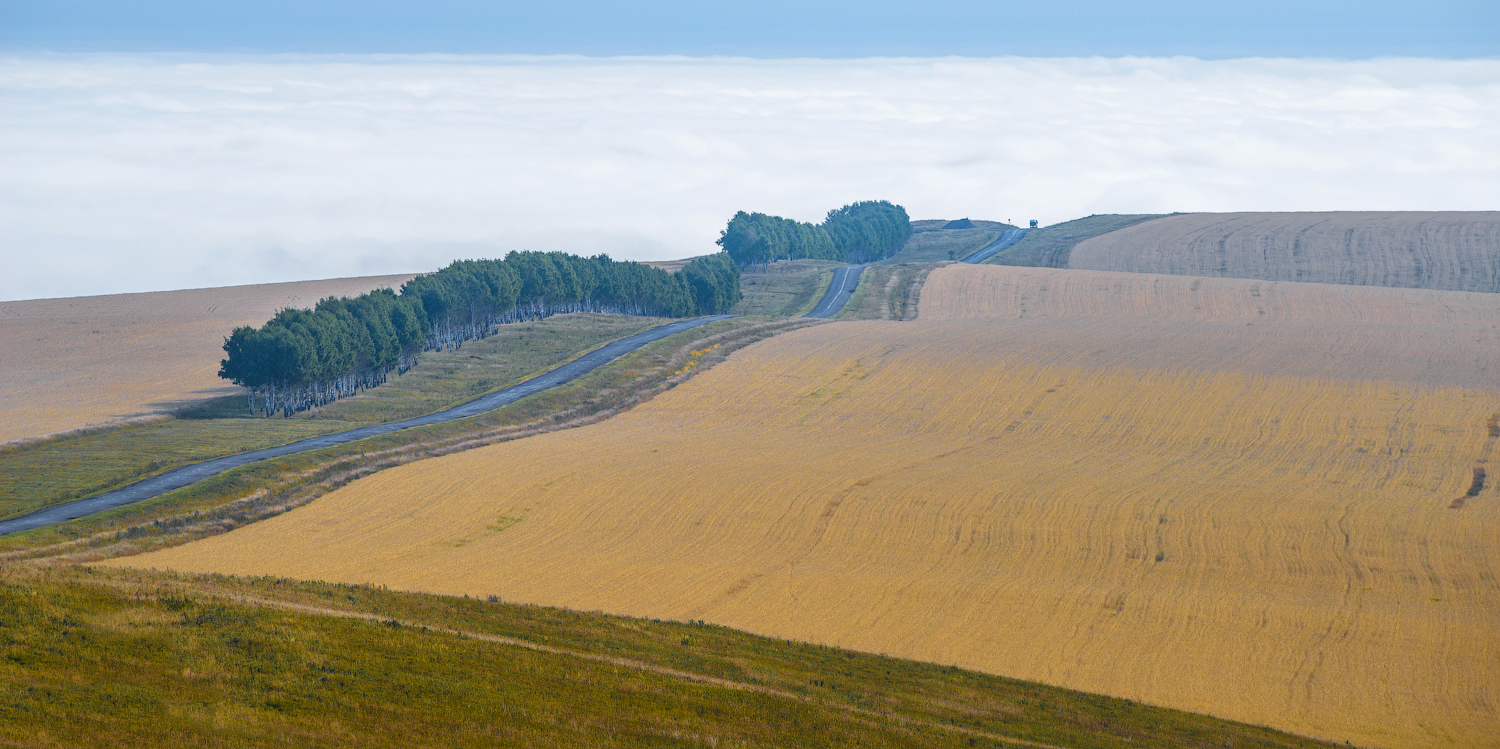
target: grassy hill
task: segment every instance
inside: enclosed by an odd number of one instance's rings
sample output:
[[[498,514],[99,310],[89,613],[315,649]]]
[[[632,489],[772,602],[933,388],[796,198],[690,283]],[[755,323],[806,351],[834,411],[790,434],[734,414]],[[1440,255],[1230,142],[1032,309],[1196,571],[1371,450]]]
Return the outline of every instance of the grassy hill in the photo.
[[[0,741],[13,746],[80,747],[515,746],[664,747],[1316,747],[1325,744],[1260,728],[946,667],[755,636],[714,625],[625,618],[509,604],[480,598],[448,598],[357,586],[68,568],[6,568],[0,574]]]
[[[883,260],[878,264],[934,263],[962,259],[992,242],[1002,230],[1015,227],[1007,223],[982,220],[971,220],[975,228],[965,229],[943,229],[948,220],[923,220],[912,222],[913,232],[901,249],[890,258]]]
[[[1224,277],[1500,293],[1500,212],[1328,212],[1324,213],[1262,213],[1180,214],[1126,227],[1078,243],[1066,263],[1070,268]]]
[[[794,317],[809,313],[821,298],[831,279],[831,269],[846,264],[838,261],[800,259],[773,263],[762,266],[752,266],[741,274],[742,301],[730,310],[730,314],[785,316]]]

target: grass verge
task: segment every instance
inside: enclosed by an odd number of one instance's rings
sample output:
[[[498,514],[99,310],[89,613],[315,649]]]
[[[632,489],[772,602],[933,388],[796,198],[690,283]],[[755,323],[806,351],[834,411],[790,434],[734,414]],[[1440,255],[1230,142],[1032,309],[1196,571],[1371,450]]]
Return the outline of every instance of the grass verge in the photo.
[[[46,565],[11,565],[0,569],[0,739],[21,746],[403,746],[806,747],[1315,747],[1332,745],[1223,720],[936,665],[767,638],[699,622],[666,622],[326,583]]]
[[[866,269],[861,277],[859,285],[836,319],[841,320],[910,320],[916,318],[921,287],[930,271],[947,263],[921,263],[921,264],[875,265]]]

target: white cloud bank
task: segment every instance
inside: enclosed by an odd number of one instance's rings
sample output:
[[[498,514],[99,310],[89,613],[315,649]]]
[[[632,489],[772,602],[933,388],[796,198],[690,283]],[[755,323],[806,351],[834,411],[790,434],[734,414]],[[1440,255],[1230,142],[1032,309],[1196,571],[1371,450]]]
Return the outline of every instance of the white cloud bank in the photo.
[[[437,269],[456,257],[496,256],[517,248],[609,253],[618,258],[657,259],[706,253],[734,210],[760,210],[809,220],[852,200],[882,198],[903,204],[915,218],[1039,219],[1045,224],[1094,213],[1267,210],[1490,210],[1500,208],[1500,61],[1377,60],[965,59],[786,60],[367,57],[147,58],[38,56],[0,59],[0,298],[8,300]]]

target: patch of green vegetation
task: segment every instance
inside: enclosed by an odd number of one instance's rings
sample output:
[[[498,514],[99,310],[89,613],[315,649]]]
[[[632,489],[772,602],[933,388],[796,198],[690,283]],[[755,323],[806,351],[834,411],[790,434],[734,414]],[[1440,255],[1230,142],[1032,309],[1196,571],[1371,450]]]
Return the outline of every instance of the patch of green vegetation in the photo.
[[[760,637],[700,622],[660,622],[464,598],[394,592],[361,586],[81,568],[5,569],[0,589],[0,741],[31,746],[485,746],[1000,747],[1016,740],[1066,747],[1314,747],[1328,744],[1246,725],[953,668]]]
[[[917,291],[930,272],[940,264],[934,263],[920,264],[876,265],[866,269],[861,277],[859,285],[836,319],[845,320],[914,320],[917,314],[916,303]]]
[[[64,523],[0,537],[0,554],[15,557],[91,551],[96,557],[166,546],[226,531],[291,509],[360,477],[401,464],[600,419],[643,400],[714,364],[739,348],[779,332],[814,322],[800,319],[768,321],[763,318],[738,318],[710,323],[647,345],[567,384],[532,395],[501,408],[469,418],[389,433],[345,444],[272,459],[238,468],[159,497]],[[694,350],[711,349],[688,374],[676,372]]]
[[[986,246],[999,236],[1000,231],[980,229],[939,230],[914,233],[897,253],[890,258],[880,261],[880,264],[915,263],[929,263],[953,260],[960,260]]]
[[[517,383],[608,342],[663,323],[660,319],[610,315],[561,315],[536,322],[502,326],[496,335],[468,343],[453,353],[427,353],[416,368],[374,389],[292,417],[252,418],[242,396],[219,398],[180,413],[180,418],[64,436],[0,450],[0,518],[11,517],[122,486],[176,466],[287,443],[314,436],[431,413]]]
[[[1139,223],[1161,217],[1166,214],[1105,214],[1086,217],[1030,231],[1021,241],[984,262],[988,264],[1036,267],[1066,268],[1071,250],[1082,241]]]
[[[931,219],[925,220],[910,221],[914,233],[937,231],[945,231],[944,227],[953,220],[947,219]],[[975,219],[969,219],[975,228],[998,231],[1009,228],[1016,228],[1014,225],[1004,222]]]
[[[48,440],[40,443],[8,448],[0,453],[0,518],[22,515],[59,503],[93,495],[184,464],[286,443],[348,428],[337,423],[274,418],[266,419],[167,420],[163,422],[128,426]]]
[[[824,260],[804,260],[773,262],[765,266],[755,266],[741,275],[742,301],[730,310],[730,314],[797,317],[810,312],[822,296],[832,276],[831,270],[846,263]]]

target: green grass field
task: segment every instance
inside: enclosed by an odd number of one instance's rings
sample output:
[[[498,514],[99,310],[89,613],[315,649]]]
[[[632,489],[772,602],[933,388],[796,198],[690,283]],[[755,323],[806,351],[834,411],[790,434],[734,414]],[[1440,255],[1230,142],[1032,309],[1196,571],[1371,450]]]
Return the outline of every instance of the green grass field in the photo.
[[[165,421],[98,430],[0,449],[0,518],[11,517],[120,486],[179,465],[291,442],[313,436],[431,413],[521,381],[607,342],[666,322],[660,319],[606,315],[563,315],[536,322],[502,326],[499,333],[481,341],[470,341],[458,352],[425,354],[416,368],[377,387],[329,405],[286,418],[252,418],[242,397],[217,398]]]
[[[1073,247],[1084,240],[1138,223],[1160,217],[1165,214],[1109,214],[1091,216],[1037,229],[1030,232],[1018,243],[985,261],[987,264],[1038,267],[1067,268],[1068,256]]]
[[[909,747],[1014,747],[1019,742],[1071,747],[1312,747],[1329,745],[1260,728],[953,668],[766,638],[707,624],[658,621],[314,582],[187,576],[145,571],[11,566],[0,572],[0,741],[13,746],[288,747],[292,746]]]
[[[999,231],[982,229],[941,230],[913,233],[900,250],[890,258],[883,260],[877,264],[932,263],[953,260],[960,260],[987,245],[999,236]]]
[[[821,297],[831,278],[831,269],[846,263],[818,260],[796,260],[772,263],[762,272],[758,266],[749,272],[743,272],[741,278],[742,300],[729,313],[742,315],[762,315],[796,317],[811,311]]]

